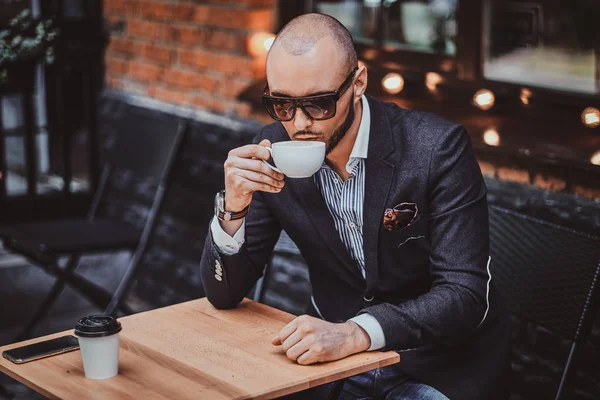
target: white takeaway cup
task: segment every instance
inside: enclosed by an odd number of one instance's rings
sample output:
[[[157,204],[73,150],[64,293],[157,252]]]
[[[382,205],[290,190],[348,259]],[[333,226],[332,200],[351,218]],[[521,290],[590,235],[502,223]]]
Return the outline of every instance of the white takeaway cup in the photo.
[[[290,178],[306,178],[315,174],[321,167],[324,161],[326,148],[324,142],[316,141],[305,141],[297,140],[295,141],[286,141],[273,143],[271,148],[265,147],[270,151],[276,167],[275,167],[263,160],[264,163],[270,168],[285,175]]]
[[[121,324],[113,316],[95,315],[81,318],[77,323],[74,334],[78,337],[85,375],[89,379],[99,380],[113,377],[118,374],[119,348],[119,333],[121,330]]]

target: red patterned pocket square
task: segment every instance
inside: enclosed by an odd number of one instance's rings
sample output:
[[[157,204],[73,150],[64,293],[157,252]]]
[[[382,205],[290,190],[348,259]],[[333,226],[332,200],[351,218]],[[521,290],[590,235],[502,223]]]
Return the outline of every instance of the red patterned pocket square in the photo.
[[[397,205],[393,208],[389,208],[385,210],[383,220],[384,227],[389,231],[405,228],[412,225],[419,219],[420,215],[418,211],[418,207],[416,203],[403,202]]]

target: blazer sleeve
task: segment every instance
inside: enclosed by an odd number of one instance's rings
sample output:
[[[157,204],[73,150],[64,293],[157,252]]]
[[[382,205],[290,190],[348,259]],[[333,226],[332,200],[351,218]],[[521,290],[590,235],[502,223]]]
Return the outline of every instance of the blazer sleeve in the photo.
[[[265,266],[271,256],[274,247],[281,233],[281,227],[273,215],[264,197],[271,195],[261,192],[255,192],[245,221],[245,241],[237,254],[227,255],[220,252],[213,239],[210,227],[206,240],[200,263],[201,278],[206,296],[213,306],[220,309],[233,308],[245,297],[263,274]],[[253,142],[257,144],[260,140],[260,134]],[[220,269],[221,275],[216,272]]]
[[[469,137],[463,126],[454,126],[440,136],[432,154],[427,189],[430,212],[428,222],[430,241],[429,271],[432,282],[430,290],[416,299],[399,304],[384,303],[367,308],[360,312],[372,314],[382,326],[386,342],[385,350],[411,349],[434,344],[451,344],[468,338],[485,319],[489,310],[489,247],[488,214],[485,183],[471,147]]]

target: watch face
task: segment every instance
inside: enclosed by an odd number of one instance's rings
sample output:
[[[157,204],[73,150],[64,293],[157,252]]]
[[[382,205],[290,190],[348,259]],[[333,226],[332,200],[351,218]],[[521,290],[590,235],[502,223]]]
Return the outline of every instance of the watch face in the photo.
[[[215,197],[214,213],[218,218],[219,212],[223,212],[223,197],[222,192],[218,192]]]

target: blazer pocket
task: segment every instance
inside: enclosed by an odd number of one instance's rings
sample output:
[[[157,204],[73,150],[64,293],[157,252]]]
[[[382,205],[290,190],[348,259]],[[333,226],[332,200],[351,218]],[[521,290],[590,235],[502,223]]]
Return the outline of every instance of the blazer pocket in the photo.
[[[398,258],[404,261],[404,265],[413,265],[417,266],[428,262],[430,250],[430,243],[428,239],[425,235],[409,234],[395,240],[393,243],[394,247],[393,252]]]

